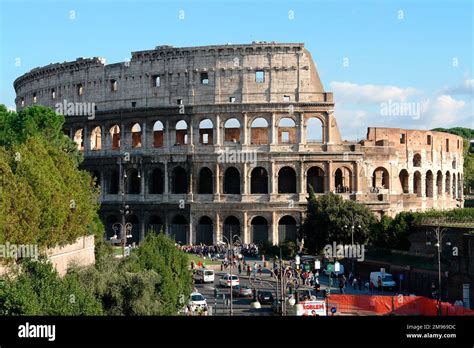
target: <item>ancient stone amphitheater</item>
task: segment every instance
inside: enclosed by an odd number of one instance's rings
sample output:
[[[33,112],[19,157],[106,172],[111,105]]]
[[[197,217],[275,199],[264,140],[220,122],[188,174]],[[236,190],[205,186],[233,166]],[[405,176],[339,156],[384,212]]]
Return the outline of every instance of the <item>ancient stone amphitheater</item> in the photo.
[[[36,104],[50,106],[66,115],[65,133],[76,141],[85,158],[82,167],[93,174],[102,188],[100,213],[109,237],[114,234],[112,225],[121,220],[122,206],[127,205],[130,211],[125,218],[133,225],[130,242],[139,242],[150,229],[162,229],[182,243],[213,243],[236,234],[245,242],[270,242],[276,244],[287,239],[297,239],[297,228],[303,220],[309,186],[319,195],[332,191],[348,199],[364,203],[379,217],[407,210],[445,209],[461,206],[463,174],[462,138],[439,132],[369,127],[366,139],[358,142],[342,141],[335,118],[333,94],[324,90],[311,55],[301,43],[255,42],[251,44],[176,48],[169,46],[159,46],[152,50],[133,52],[130,61],[106,65],[102,58],[80,59],[34,69],[14,81],[17,109]]]

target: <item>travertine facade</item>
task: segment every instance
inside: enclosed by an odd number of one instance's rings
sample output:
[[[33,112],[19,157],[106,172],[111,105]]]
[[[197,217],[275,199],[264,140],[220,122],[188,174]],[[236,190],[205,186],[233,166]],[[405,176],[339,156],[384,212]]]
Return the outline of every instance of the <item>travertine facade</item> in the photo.
[[[17,109],[37,103],[59,109],[57,104],[83,106],[84,110],[63,108],[66,115],[66,134],[75,139],[85,156],[83,167],[94,174],[103,189],[101,215],[111,237],[113,223],[119,221],[122,204],[130,205],[131,212],[126,219],[133,224],[132,240],[138,242],[149,228],[163,229],[183,243],[214,243],[224,236],[239,235],[244,242],[260,242],[267,240],[273,243],[296,238],[296,231],[303,219],[309,184],[318,195],[331,191],[366,204],[379,216],[405,210],[446,209],[462,205],[462,138],[445,133],[387,128],[369,128],[366,141],[342,142],[334,114],[333,94],[324,90],[309,52],[300,44],[253,43],[249,45],[233,45],[180,48],[161,46],[154,50],[134,52],[130,62],[106,65],[101,58],[85,59],[35,69],[15,80]]]

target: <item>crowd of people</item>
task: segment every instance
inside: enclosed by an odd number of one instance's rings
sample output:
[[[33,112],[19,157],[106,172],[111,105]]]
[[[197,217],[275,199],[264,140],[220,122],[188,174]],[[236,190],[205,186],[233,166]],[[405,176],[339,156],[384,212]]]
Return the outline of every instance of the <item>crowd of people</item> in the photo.
[[[205,257],[212,260],[216,260],[221,258],[225,258],[227,254],[228,248],[227,244],[213,245],[209,245],[200,244],[196,245],[183,245],[178,247],[185,252],[197,255],[201,257]],[[238,257],[240,255],[248,257],[257,257],[259,252],[258,246],[255,244],[249,243],[251,244],[242,244],[233,246],[233,254]]]

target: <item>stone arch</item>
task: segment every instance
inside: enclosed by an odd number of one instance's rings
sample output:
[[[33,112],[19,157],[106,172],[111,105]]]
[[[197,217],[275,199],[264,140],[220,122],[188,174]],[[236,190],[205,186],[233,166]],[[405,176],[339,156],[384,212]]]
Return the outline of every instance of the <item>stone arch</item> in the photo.
[[[400,185],[402,190],[402,193],[408,194],[409,192],[409,175],[407,170],[403,169],[402,169],[399,174]]]
[[[451,176],[449,171],[447,171],[445,175],[445,193],[449,195],[451,194]]]
[[[241,194],[241,185],[240,174],[238,170],[234,167],[230,167],[225,170],[224,177],[223,190],[224,194]]]
[[[433,189],[434,181],[433,174],[431,170],[429,170],[426,172],[425,179],[425,196],[428,197],[433,197]]]
[[[208,216],[207,215],[203,215],[198,221],[196,232],[196,244],[200,244],[211,245],[213,244],[213,223],[212,219]]]
[[[269,124],[267,120],[265,118],[261,117],[256,117],[252,122],[250,128],[251,132],[250,136],[251,134],[250,140],[251,138],[251,144],[261,145],[262,144],[268,144],[269,142]]]
[[[212,194],[213,192],[213,174],[211,170],[207,167],[203,167],[200,169],[199,176],[198,193],[201,194]]]
[[[140,194],[141,192],[141,175],[138,169],[131,169],[127,174],[126,186],[126,190],[127,194]]]
[[[387,169],[383,167],[378,167],[373,171],[372,180],[372,187],[375,188],[380,188],[389,189],[390,187],[390,178],[389,173]]]
[[[422,190],[421,183],[422,177],[421,179],[421,174],[419,171],[415,171],[414,173],[413,184],[413,193],[417,195],[418,197],[422,197]]]
[[[83,128],[80,128],[76,130],[74,134],[74,142],[77,144],[78,150],[83,151],[84,149],[84,143]]]
[[[102,149],[102,134],[100,126],[97,126],[92,129],[90,139],[90,149],[93,150],[97,151]]]
[[[347,167],[343,166],[338,168],[337,168],[334,173],[336,193],[347,193],[351,192],[352,188],[352,170]]]
[[[212,145],[213,143],[213,122],[208,118],[201,120],[199,124],[199,143],[203,145]]]
[[[442,189],[443,175],[441,171],[439,169],[437,173],[436,185],[437,189],[437,193],[439,196],[443,194]]]
[[[297,142],[296,129],[296,124],[294,120],[292,118],[288,117],[283,117],[279,120],[278,125],[278,143],[281,144],[294,144]]]
[[[173,168],[172,175],[172,193],[175,194],[184,194],[188,192],[188,176],[186,171],[183,167],[179,166],[175,166],[177,167]]]
[[[148,225],[146,233],[150,232],[148,231],[152,231],[157,234],[158,234],[163,230],[164,232],[164,226],[163,221],[161,217],[157,215],[151,215],[148,221]]]
[[[162,169],[158,167],[153,169],[150,173],[149,178],[149,193],[152,194],[163,194],[164,188],[164,178]]]
[[[320,118],[313,116],[306,118],[306,142],[309,143],[318,143],[323,142],[324,136],[323,131],[324,127],[323,126],[323,122]]]
[[[120,138],[121,140],[120,133],[120,128],[118,125],[114,125],[110,127],[109,131],[111,139],[111,148],[112,150],[116,150],[120,149],[121,144],[120,143]]]
[[[268,194],[268,174],[266,169],[262,167],[257,167],[252,170],[251,175],[251,194]]]
[[[117,194],[119,193],[120,181],[120,175],[119,171],[115,169],[109,172],[107,178],[107,191],[105,191],[109,194]]]
[[[251,242],[260,245],[265,244],[268,242],[269,238],[268,223],[266,219],[264,217],[260,216],[256,216],[252,218],[251,223]]]
[[[307,190],[308,194],[310,191],[310,187],[312,187],[315,193],[324,193],[325,191],[325,174],[324,170],[317,166],[312,166],[307,172]]]
[[[297,238],[297,223],[295,218],[290,215],[285,215],[280,218],[278,222],[279,242],[280,243],[284,242],[285,241],[292,241],[296,242]]]
[[[241,125],[240,121],[236,118],[230,118],[225,121],[224,126],[224,141],[229,142],[241,143],[240,136],[240,131]]]
[[[187,145],[188,143],[188,126],[186,121],[184,120],[178,120],[180,121],[176,122],[175,129],[175,139],[176,137],[175,145],[179,146],[180,145]]]
[[[162,122],[158,120],[153,124],[153,146],[157,148],[162,147],[163,147],[164,141],[164,127]]]
[[[141,127],[139,123],[134,123],[131,128],[132,148],[140,148],[142,145],[142,131]]]
[[[232,215],[228,215],[224,221],[223,235],[230,241],[234,238],[235,234],[236,235],[240,238],[241,234],[241,224],[238,218]]]
[[[186,218],[182,215],[180,214],[176,214],[171,221],[170,230],[170,237],[180,244],[187,244],[188,242],[187,231],[188,233],[188,222]]]
[[[294,169],[288,166],[285,166],[280,169],[278,173],[278,193],[297,193],[297,179],[296,173]]]

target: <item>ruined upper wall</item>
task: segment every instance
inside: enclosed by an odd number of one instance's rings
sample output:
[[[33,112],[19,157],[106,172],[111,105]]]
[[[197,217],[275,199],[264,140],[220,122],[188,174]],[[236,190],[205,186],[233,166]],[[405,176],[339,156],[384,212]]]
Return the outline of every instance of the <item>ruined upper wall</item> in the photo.
[[[311,56],[302,43],[253,43],[246,45],[229,45],[177,48],[169,46],[159,46],[152,50],[133,52],[131,61],[106,65],[102,58],[81,59],[71,62],[53,64],[40,68],[34,69],[15,80],[14,85],[17,95],[16,102],[17,108],[37,104],[52,106],[60,102],[94,102],[99,110],[111,110],[120,108],[174,106],[181,102],[185,105],[228,103],[308,102],[332,102],[332,93],[325,93]],[[259,84],[256,80],[257,71],[263,73],[265,80]],[[155,85],[159,77],[159,86]],[[116,89],[112,88],[115,80]]]

